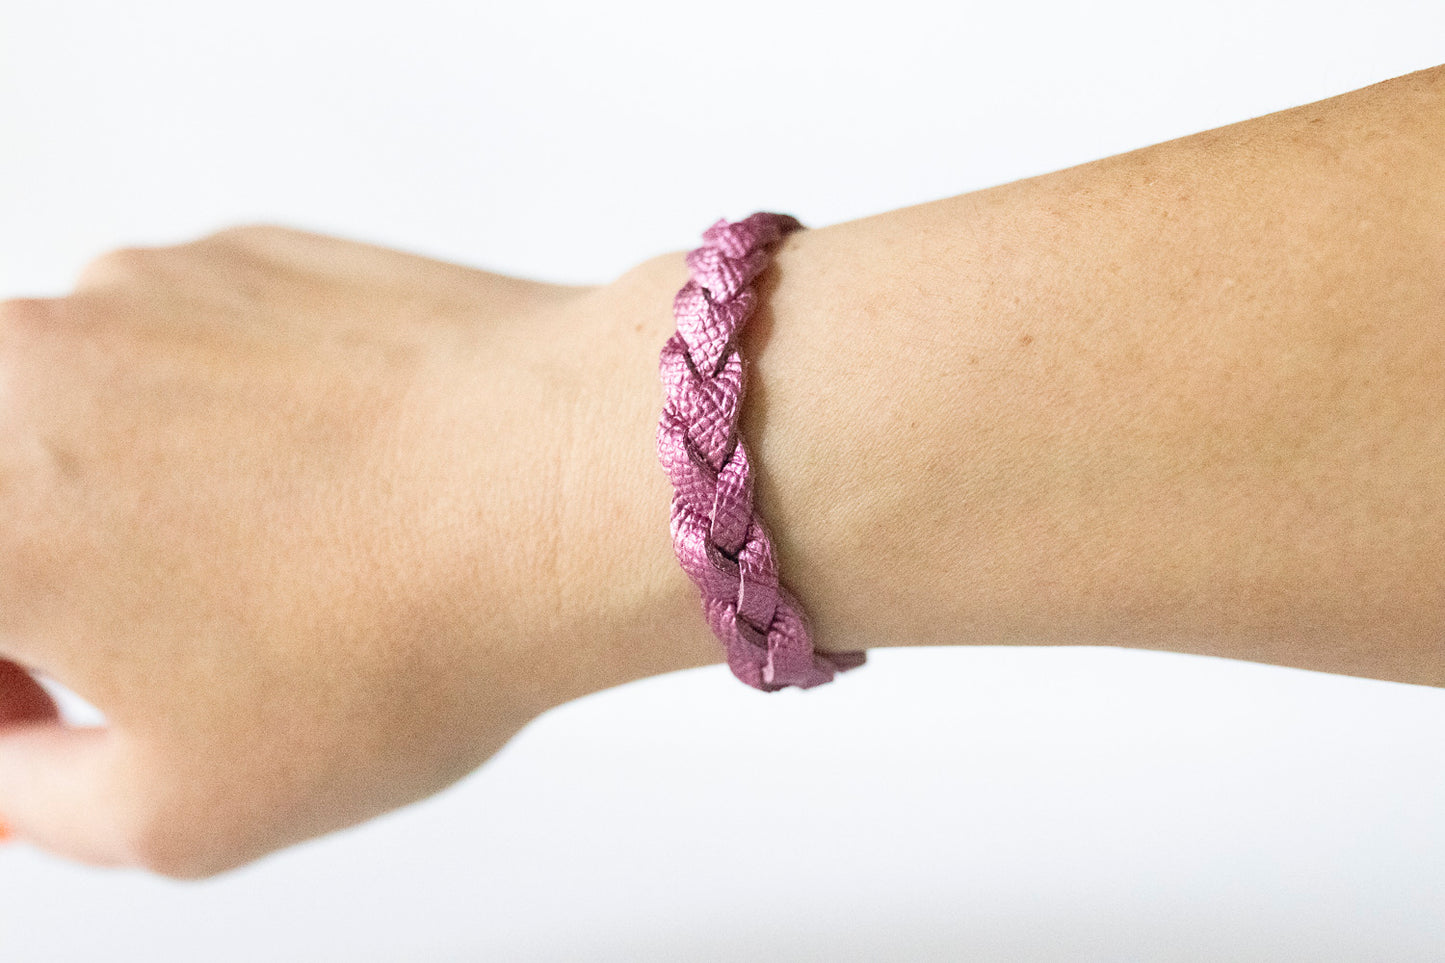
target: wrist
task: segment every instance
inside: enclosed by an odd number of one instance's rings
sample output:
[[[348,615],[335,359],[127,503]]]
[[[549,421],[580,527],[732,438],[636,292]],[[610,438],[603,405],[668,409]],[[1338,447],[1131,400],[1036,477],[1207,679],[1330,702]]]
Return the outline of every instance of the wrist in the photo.
[[[880,439],[896,433],[873,413],[847,411],[850,393],[875,376],[840,350],[827,357],[838,336],[827,327],[845,322],[838,299],[829,304],[815,285],[819,275],[838,269],[837,251],[798,240],[824,232],[789,234],[773,251],[789,265],[767,268],[756,283],[757,308],[738,336],[746,373],[738,431],[749,452],[754,484],[754,509],[770,535],[783,586],[798,598],[813,624],[815,649],[833,654],[860,650],[893,614],[878,610],[872,560],[857,540],[858,524],[902,533],[891,510],[864,516],[878,492],[838,485],[839,466],[866,460]],[[630,591],[618,591],[623,600],[634,590],[647,600],[634,611],[657,611],[660,600],[686,635],[684,651],[705,651],[708,663],[721,660],[723,649],[704,621],[698,592],[677,563],[667,526],[672,487],[656,461],[656,433],[662,398],[657,369],[659,348],[674,331],[673,297],[690,277],[683,252],[656,257],[626,274],[602,293],[598,342],[623,347],[622,355],[611,362],[611,387],[622,393],[602,406],[609,435],[622,442],[616,465],[628,467],[613,488],[619,492],[646,492],[629,527],[640,534],[627,542],[645,550],[628,563]],[[628,517],[624,506],[615,506],[614,518]]]
[[[669,529],[670,483],[656,456],[656,431],[664,397],[658,371],[659,350],[673,331],[672,298],[689,276],[682,252],[654,257],[566,306],[556,321],[557,336],[549,350],[582,360],[575,374],[580,386],[574,412],[567,471],[557,512],[558,578],[575,644],[560,680],[559,701],[648,676],[722,662],[723,652],[704,619],[697,589],[676,561]]]

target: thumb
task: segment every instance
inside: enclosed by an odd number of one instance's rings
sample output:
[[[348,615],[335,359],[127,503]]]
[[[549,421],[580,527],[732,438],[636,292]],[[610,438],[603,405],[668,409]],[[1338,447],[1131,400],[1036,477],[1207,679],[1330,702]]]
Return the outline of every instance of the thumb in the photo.
[[[116,759],[115,740],[110,729],[65,725],[52,698],[21,666],[0,658],[0,819],[10,834],[56,854],[96,865],[131,864],[124,835],[116,830],[120,822],[115,816]]]

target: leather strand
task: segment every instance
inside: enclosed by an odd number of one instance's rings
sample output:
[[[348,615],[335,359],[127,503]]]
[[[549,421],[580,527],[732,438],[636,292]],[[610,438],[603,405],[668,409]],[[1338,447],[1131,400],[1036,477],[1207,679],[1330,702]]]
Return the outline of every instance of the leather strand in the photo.
[[[677,560],[701,592],[705,618],[723,644],[731,671],[743,682],[767,692],[791,686],[807,688],[830,681],[836,673],[864,664],[865,652],[819,653],[813,649],[811,626],[800,604],[781,583],[770,539],[754,507],[750,458],[737,429],[747,372],[737,344],[739,334],[757,306],[753,283],[769,263],[776,243],[803,225],[790,215],[758,212],[738,222],[717,221],[703,233],[703,245],[687,254],[690,279],[673,299],[677,329],[661,351],[660,372],[667,394],[657,433],[658,456],[674,487],[670,525]]]

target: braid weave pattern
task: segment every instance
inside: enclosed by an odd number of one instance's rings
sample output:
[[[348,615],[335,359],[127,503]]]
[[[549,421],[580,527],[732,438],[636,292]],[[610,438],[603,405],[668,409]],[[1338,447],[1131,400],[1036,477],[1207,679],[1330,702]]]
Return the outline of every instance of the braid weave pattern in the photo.
[[[729,666],[738,679],[765,692],[792,686],[807,688],[830,681],[836,673],[864,664],[865,653],[818,653],[813,650],[810,624],[797,601],[780,583],[771,543],[753,506],[751,466],[737,427],[745,383],[745,367],[736,338],[755,309],[754,279],[768,266],[774,244],[803,225],[790,215],[759,212],[735,223],[720,219],[702,234],[704,244],[686,256],[691,278],[673,299],[677,329],[661,351],[660,372],[667,395],[657,434],[658,455],[674,486],[670,527],[678,562],[700,589],[706,620],[724,645]]]

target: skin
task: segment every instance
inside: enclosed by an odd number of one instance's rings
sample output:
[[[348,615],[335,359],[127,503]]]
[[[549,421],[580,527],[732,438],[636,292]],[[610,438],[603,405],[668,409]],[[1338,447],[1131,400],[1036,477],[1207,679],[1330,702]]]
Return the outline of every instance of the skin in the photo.
[[[655,461],[658,349],[671,331],[670,296],[687,279],[681,251],[650,260],[607,285],[544,285],[281,227],[247,227],[170,248],[116,251],[88,266],[71,296],[0,304],[0,810],[19,838],[76,860],[199,879],[433,794],[475,769],[540,712],[594,690],[722,659],[667,536],[668,481]],[[760,284],[762,307],[741,338],[751,374],[741,423],[784,580],[812,617],[820,650],[919,644],[1117,645],[1205,654],[1424,685],[1445,683],[1445,71],[1438,67],[1312,104],[1036,178],[788,237]],[[31,674],[54,677],[98,706],[108,728],[67,729]]]

